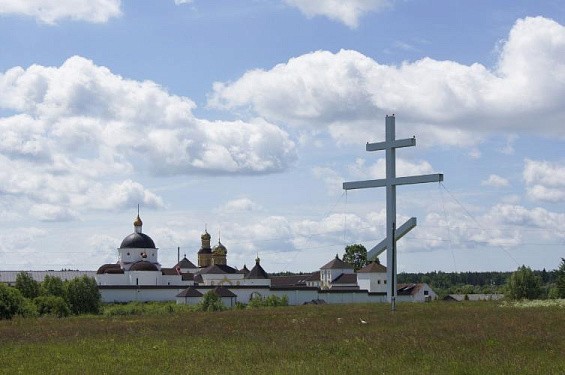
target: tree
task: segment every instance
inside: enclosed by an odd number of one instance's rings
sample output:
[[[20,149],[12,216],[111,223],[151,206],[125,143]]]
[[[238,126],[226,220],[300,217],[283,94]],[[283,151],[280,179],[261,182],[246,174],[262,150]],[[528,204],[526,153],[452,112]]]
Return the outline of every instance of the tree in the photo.
[[[222,302],[220,297],[212,290],[205,293],[201,301],[197,306],[197,310],[202,311],[222,311],[226,309],[225,305]]]
[[[46,275],[43,282],[41,283],[40,290],[40,294],[43,296],[56,296],[60,297],[65,298],[65,289],[64,284],[61,278],[54,276]]]
[[[101,296],[94,278],[85,276],[82,276],[71,280],[66,283],[66,292],[67,302],[70,308],[71,312],[78,315],[79,314],[87,313],[98,314],[100,310],[101,300]]]
[[[541,296],[541,276],[536,276],[530,268],[523,265],[516,270],[510,277],[507,284],[507,296],[512,299],[535,299]]]
[[[565,258],[561,258],[561,262],[559,267],[556,273],[557,273],[556,278],[556,287],[557,291],[556,293],[558,298],[565,298]]]
[[[18,289],[7,286],[0,282],[0,319],[10,319],[19,312],[22,306],[24,299],[21,293]]]
[[[353,244],[345,247],[345,252],[343,256],[343,261],[352,264],[355,270],[358,270],[367,264],[367,250],[363,245],[359,244]]]
[[[16,275],[16,280],[15,287],[22,293],[23,297],[27,298],[32,299],[39,296],[39,283],[33,279],[29,273],[25,272],[21,272]]]

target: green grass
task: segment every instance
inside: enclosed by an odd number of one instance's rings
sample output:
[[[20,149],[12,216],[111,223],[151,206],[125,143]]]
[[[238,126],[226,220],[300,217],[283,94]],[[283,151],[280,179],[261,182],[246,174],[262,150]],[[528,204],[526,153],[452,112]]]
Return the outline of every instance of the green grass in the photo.
[[[160,314],[93,316],[66,318],[17,319],[10,321],[0,321],[0,372],[8,374],[50,373],[55,374],[109,374],[120,373],[159,374],[163,373],[214,374],[505,374],[565,374],[565,309],[559,305],[533,308],[504,306],[494,303],[438,303],[425,304],[398,304],[398,311],[392,313],[386,304],[336,305],[322,305],[227,311],[216,313],[165,310]],[[368,323],[360,324],[360,317]]]

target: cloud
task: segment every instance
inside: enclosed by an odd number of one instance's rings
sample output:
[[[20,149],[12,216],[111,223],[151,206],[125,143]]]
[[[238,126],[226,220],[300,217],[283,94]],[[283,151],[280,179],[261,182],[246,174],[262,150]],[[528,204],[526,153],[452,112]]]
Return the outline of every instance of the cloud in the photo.
[[[495,68],[490,69],[478,63],[466,65],[451,61],[439,61],[428,58],[395,66],[381,64],[357,51],[343,50],[338,52],[318,51],[293,58],[268,70],[250,70],[234,82],[215,83],[208,103],[211,107],[228,110],[248,111],[250,116],[258,115],[268,120],[304,129],[327,131],[337,142],[364,142],[373,131],[375,122],[386,114],[397,113],[405,133],[418,134],[426,143],[468,147],[478,144],[486,133],[522,133],[565,137],[565,110],[560,100],[565,94],[565,28],[556,22],[542,17],[520,19],[515,23],[501,48]]]
[[[390,6],[393,1],[387,0],[283,0],[286,4],[297,8],[308,17],[320,16],[324,16],[344,24],[351,28],[357,28],[359,20],[364,14],[381,10]]]
[[[328,167],[312,167],[312,172],[316,178],[323,181],[326,186],[329,195],[339,195],[343,190],[342,183],[345,181],[343,177],[339,175],[339,173],[332,169]]]
[[[174,0],[174,3],[177,5],[185,4],[189,4],[193,2],[193,0]]]
[[[500,187],[504,187],[509,185],[509,181],[506,179],[502,177],[495,174],[491,174],[487,179],[481,182],[481,184],[485,186]]]
[[[353,177],[367,179],[380,179],[385,178],[386,166],[386,162],[385,158],[379,158],[374,164],[366,166],[366,159],[358,158],[355,163],[349,166],[349,172]],[[432,166],[426,161],[421,161],[413,162],[400,158],[396,158],[396,166],[397,176],[401,177],[404,176],[410,176],[424,174],[429,174],[433,172]]]
[[[220,207],[219,211],[223,213],[236,213],[249,212],[254,211],[261,210],[261,206],[254,202],[250,199],[246,197],[238,198],[239,199],[230,200]]]
[[[527,193],[530,198],[536,201],[556,202],[565,201],[565,165],[543,161],[537,161],[526,159],[524,164],[523,177],[526,184]]]
[[[43,229],[32,227],[21,227],[19,228],[13,228],[8,231],[3,231],[0,235],[0,255],[2,255],[2,268],[6,269],[10,269],[15,265],[22,267],[19,269],[31,269],[37,266],[37,254],[36,250],[39,246],[36,242],[47,236],[48,232]]]
[[[21,15],[33,17],[42,23],[53,25],[62,20],[68,19],[76,21],[84,21],[92,23],[104,23],[113,17],[119,17],[121,14],[121,0],[59,0],[55,1],[49,0],[3,0],[0,4],[0,14],[6,14]]]
[[[260,119],[249,121],[211,121],[194,117],[192,111],[196,106],[190,99],[170,94],[155,82],[128,80],[82,57],[76,56],[70,58],[59,67],[32,66],[28,68],[15,67],[0,74],[0,108],[14,114],[0,117],[0,130],[4,136],[0,140],[0,192],[32,201],[34,205],[31,214],[44,220],[69,219],[76,210],[87,208],[118,209],[140,203],[152,207],[163,207],[163,199],[134,180],[137,174],[145,172],[154,175],[197,174],[259,174],[280,172],[286,169],[296,158],[295,147],[288,134],[275,125]]]
[[[37,204],[32,206],[30,210],[30,214],[40,220],[45,221],[67,221],[75,219],[78,215],[72,210],[68,208],[50,204]]]

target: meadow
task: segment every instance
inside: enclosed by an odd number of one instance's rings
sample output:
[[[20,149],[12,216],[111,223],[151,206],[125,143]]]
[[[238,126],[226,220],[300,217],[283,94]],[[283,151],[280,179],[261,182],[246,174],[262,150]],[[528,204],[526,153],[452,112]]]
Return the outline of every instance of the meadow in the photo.
[[[565,374],[565,308],[562,304],[525,306],[490,302],[434,303],[425,304],[400,304],[394,313],[387,304],[319,305],[237,310],[218,312],[198,312],[168,308],[129,315],[111,314],[95,316],[80,316],[60,319],[51,317],[5,320],[0,322],[0,374],[112,374],[116,373],[165,374],[415,374]]]

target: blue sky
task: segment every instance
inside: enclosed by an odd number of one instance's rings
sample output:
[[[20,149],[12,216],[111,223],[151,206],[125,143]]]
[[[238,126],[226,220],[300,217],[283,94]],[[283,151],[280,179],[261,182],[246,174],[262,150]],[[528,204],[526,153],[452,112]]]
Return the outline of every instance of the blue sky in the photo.
[[[384,115],[395,113],[398,138],[416,136],[418,146],[397,150],[398,176],[444,172],[445,183],[398,187],[398,221],[417,216],[419,225],[399,242],[399,272],[513,270],[524,264],[536,269],[555,269],[565,251],[565,10],[560,1],[511,1],[257,0],[253,1],[107,0],[26,1],[6,0],[0,4],[0,269],[95,269],[101,264],[115,261],[121,239],[130,233],[139,202],[145,231],[156,241],[164,267],[176,263],[178,246],[194,263],[204,227],[228,248],[228,262],[235,267],[252,264],[258,253],[267,271],[311,271],[321,266],[351,243],[362,243],[369,249],[384,237],[384,190],[342,192],[341,182],[383,176],[385,154],[364,152],[364,143],[384,140]]]

